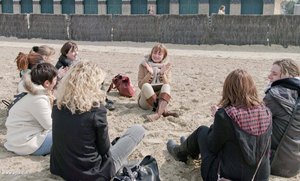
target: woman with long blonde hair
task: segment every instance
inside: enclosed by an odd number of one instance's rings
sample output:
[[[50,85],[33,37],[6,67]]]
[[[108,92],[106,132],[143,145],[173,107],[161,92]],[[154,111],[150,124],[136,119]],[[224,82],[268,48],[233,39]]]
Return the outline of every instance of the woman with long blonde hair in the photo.
[[[268,180],[270,172],[269,157],[270,144],[268,144],[270,139],[272,126],[271,121],[271,113],[267,107],[259,100],[256,87],[251,76],[245,71],[240,69],[236,69],[229,74],[225,80],[224,84],[222,97],[218,105],[212,107],[212,114],[214,117],[214,123],[209,127],[205,126],[201,126],[196,130],[186,139],[182,136],[180,145],[177,145],[174,140],[169,140],[167,144],[167,149],[173,158],[178,161],[187,162],[189,156],[197,160],[200,154],[202,160],[201,167],[201,173],[203,180],[209,181],[213,181],[217,180],[218,176],[233,180]],[[259,166],[259,159],[262,160]]]
[[[53,109],[53,144],[51,152],[50,165],[50,169],[51,173],[58,175],[67,180],[109,180],[126,161],[128,157],[144,136],[145,132],[144,128],[139,125],[134,125],[127,130],[117,141],[114,145],[111,145],[108,132],[108,123],[106,115],[107,112],[103,104],[107,95],[100,89],[105,77],[105,73],[102,70],[96,63],[79,61],[72,65],[61,81],[56,92],[57,104]]]

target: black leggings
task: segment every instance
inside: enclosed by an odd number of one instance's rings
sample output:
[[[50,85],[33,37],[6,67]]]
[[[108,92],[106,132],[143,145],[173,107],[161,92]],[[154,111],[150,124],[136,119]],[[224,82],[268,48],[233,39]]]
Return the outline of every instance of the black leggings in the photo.
[[[201,161],[202,159],[201,168],[201,174],[203,179],[206,180],[217,180],[217,162],[217,156],[209,151],[208,146],[208,135],[209,127],[205,126],[201,126],[191,134],[187,139],[187,143],[186,147],[187,151],[192,158],[197,158],[200,154],[201,156]]]

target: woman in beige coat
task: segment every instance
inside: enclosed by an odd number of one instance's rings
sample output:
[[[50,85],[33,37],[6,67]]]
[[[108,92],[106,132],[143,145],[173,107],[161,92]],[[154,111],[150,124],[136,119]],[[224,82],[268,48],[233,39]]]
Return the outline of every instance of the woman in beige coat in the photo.
[[[138,85],[141,90],[138,100],[138,105],[143,109],[152,109],[155,113],[147,116],[148,121],[154,121],[159,119],[163,115],[164,117],[171,116],[178,117],[178,114],[167,110],[167,106],[171,98],[171,89],[170,85],[171,75],[171,65],[168,61],[167,57],[168,53],[167,52],[167,48],[162,44],[158,44],[153,47],[149,57],[139,65],[138,80]]]

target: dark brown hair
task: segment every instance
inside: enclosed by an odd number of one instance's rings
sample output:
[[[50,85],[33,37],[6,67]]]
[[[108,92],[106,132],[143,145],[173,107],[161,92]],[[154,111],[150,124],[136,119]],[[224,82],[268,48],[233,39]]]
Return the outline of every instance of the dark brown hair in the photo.
[[[61,54],[66,57],[67,53],[71,50],[71,51],[75,51],[78,50],[78,47],[76,43],[72,41],[70,41],[66,42],[62,47],[61,50]]]
[[[48,80],[51,84],[53,80],[57,75],[57,70],[52,64],[44,62],[45,63],[41,63],[34,65],[30,73],[31,75],[31,81],[35,84],[39,85],[43,85],[46,80]]]

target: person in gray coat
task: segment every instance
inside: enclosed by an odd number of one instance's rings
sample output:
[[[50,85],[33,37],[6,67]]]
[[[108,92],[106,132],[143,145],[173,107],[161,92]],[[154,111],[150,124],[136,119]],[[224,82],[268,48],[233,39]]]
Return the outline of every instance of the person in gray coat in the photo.
[[[271,147],[271,174],[286,177],[292,177],[298,174],[300,170],[300,121],[300,100],[299,96],[300,90],[300,73],[298,65],[292,59],[282,59],[273,63],[270,74],[268,77],[270,81],[270,87],[266,90],[266,94],[264,98],[265,105],[272,111],[272,121],[273,125]]]

